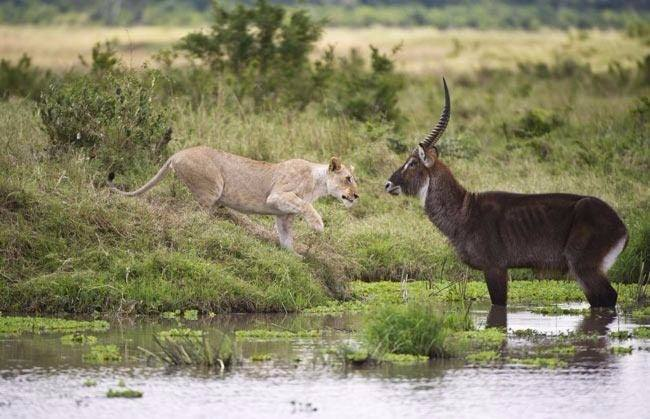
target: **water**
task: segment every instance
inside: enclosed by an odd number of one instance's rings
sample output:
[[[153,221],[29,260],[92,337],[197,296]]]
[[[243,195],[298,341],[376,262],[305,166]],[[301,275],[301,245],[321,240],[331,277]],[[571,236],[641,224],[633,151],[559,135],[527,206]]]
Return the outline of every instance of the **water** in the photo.
[[[61,345],[60,334],[0,338],[0,417],[35,418],[119,418],[154,417],[158,418],[303,417],[353,418],[424,417],[541,417],[618,417],[635,418],[650,417],[647,386],[650,378],[650,340],[612,341],[606,334],[614,330],[630,330],[637,325],[631,319],[613,315],[546,316],[534,314],[524,308],[512,308],[507,311],[476,310],[472,314],[479,325],[507,325],[509,330],[531,329],[553,335],[569,332],[597,333],[601,337],[580,343],[575,354],[569,356],[567,366],[554,369],[525,367],[508,361],[486,366],[469,365],[461,361],[450,360],[411,365],[384,365],[368,368],[351,368],[326,351],[352,339],[361,319],[355,315],[318,316],[312,315],[233,315],[183,322],[186,326],[208,330],[216,328],[223,331],[274,326],[298,329],[327,328],[334,331],[321,338],[266,342],[246,342],[241,345],[242,363],[223,373],[192,368],[172,369],[148,363],[138,347],[156,350],[152,337],[155,332],[177,326],[175,320],[145,319],[113,323],[110,331],[96,334],[99,344],[113,343],[120,347],[124,360],[116,365],[93,366],[82,362],[83,347]],[[143,391],[141,399],[108,399],[105,394],[109,388],[117,388],[121,379],[127,387]],[[503,353],[525,354],[533,342],[510,334]],[[630,355],[613,355],[610,346],[634,346]],[[274,359],[267,362],[251,362],[250,356],[269,352]],[[82,384],[89,379],[96,381],[96,386],[86,387]]]

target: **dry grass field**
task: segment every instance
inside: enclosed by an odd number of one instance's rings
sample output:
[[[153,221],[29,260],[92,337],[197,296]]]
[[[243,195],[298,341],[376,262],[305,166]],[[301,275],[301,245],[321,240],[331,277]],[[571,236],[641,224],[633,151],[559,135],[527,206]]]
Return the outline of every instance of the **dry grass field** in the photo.
[[[545,30],[536,32],[516,31],[481,31],[469,29],[441,30],[430,28],[399,28],[376,27],[364,29],[327,28],[319,45],[319,51],[333,44],[339,54],[345,54],[353,47],[365,52],[369,43],[387,52],[396,45],[402,45],[397,57],[399,70],[414,73],[471,73],[480,68],[515,68],[518,62],[526,61],[552,63],[558,59],[570,57],[590,64],[595,71],[605,71],[610,63],[617,62],[624,66],[635,66],[640,56],[650,53],[650,47],[617,31],[575,31]],[[201,28],[167,27],[133,27],[129,28],[83,27],[0,26],[0,57],[15,60],[25,53],[31,56],[34,64],[58,70],[64,70],[80,63],[79,54],[87,58],[93,45],[97,42],[113,40],[118,43],[121,56],[127,65],[137,67],[150,58],[151,54],[163,47],[168,47],[187,33]]]

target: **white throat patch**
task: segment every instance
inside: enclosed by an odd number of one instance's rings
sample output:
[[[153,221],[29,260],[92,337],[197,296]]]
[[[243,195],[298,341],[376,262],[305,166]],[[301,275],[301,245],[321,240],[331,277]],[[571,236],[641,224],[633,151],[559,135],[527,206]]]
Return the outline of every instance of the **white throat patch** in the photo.
[[[426,182],[420,189],[417,194],[417,195],[420,200],[423,207],[425,206],[427,196],[429,187],[430,180],[427,176],[427,180]]]

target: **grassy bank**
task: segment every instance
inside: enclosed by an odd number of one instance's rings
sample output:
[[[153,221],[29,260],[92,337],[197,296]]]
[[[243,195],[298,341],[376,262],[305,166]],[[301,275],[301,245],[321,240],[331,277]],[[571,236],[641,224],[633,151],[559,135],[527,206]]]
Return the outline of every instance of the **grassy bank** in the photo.
[[[202,212],[179,183],[170,177],[145,197],[134,199],[112,196],[103,185],[106,174],[84,155],[72,152],[52,158],[45,151],[49,142],[32,101],[16,99],[0,102],[0,233],[0,310],[48,313],[59,312],[82,313],[117,311],[123,313],[153,313],[193,308],[203,311],[291,311],[324,305],[333,298],[346,298],[346,281],[353,278],[371,281],[410,278],[438,281],[462,277],[481,279],[458,262],[447,242],[424,216],[417,200],[390,197],[383,192],[383,183],[438,115],[442,100],[439,76],[408,75],[398,101],[403,117],[396,122],[361,122],[325,112],[313,104],[301,111],[281,108],[260,112],[226,95],[197,102],[182,96],[169,98],[164,105],[172,116],[174,139],[169,145],[171,152],[199,143],[261,160],[276,161],[296,157],[323,162],[334,154],[356,167],[362,199],[350,212],[330,199],[315,204],[326,224],[322,236],[310,232],[301,220],[296,224],[296,241],[311,248],[304,260],[252,235],[231,221]],[[593,71],[580,64],[594,55],[592,50],[577,48],[570,53],[574,60],[543,64],[525,64],[509,70],[482,70],[476,50],[459,50],[457,55],[477,64],[477,70],[446,72],[452,93],[452,122],[440,145],[441,157],[470,190],[504,190],[526,192],[562,191],[600,196],[620,212],[631,232],[631,243],[611,272],[616,281],[637,282],[640,262],[647,259],[649,229],[650,111],[645,69],[629,63]],[[144,161],[130,171],[117,174],[119,181],[131,187],[142,184],[157,171],[157,163]],[[647,49],[639,43],[629,53],[641,60]],[[272,230],[271,217],[253,217],[254,221]],[[531,278],[529,271],[513,272],[517,279]]]

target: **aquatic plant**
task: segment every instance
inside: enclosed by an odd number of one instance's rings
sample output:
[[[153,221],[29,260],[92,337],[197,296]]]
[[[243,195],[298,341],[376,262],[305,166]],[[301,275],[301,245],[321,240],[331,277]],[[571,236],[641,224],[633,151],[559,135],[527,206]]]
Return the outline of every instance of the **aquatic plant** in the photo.
[[[118,362],[122,360],[120,352],[116,345],[95,345],[90,347],[90,352],[82,356],[83,361],[86,362],[99,364],[111,362]]]
[[[273,358],[272,357],[270,354],[264,353],[262,354],[256,354],[251,357],[251,360],[255,362],[262,362],[269,361]]]
[[[591,313],[589,308],[565,308],[557,306],[545,306],[531,309],[532,314],[533,313],[547,315],[583,315]]]
[[[146,354],[168,365],[181,366],[193,366],[216,367],[223,370],[231,365],[234,359],[234,345],[228,336],[217,331],[212,337],[199,330],[184,329],[173,329],[159,333],[153,337],[161,353],[155,353],[141,347],[138,348]]]
[[[500,355],[497,351],[491,350],[483,351],[468,354],[464,359],[468,362],[478,364],[484,364],[492,362],[498,359]]]
[[[434,357],[440,357],[449,355],[449,348],[445,345],[447,337],[455,332],[467,330],[473,327],[466,311],[456,308],[444,311],[429,303],[416,301],[403,305],[388,305],[376,308],[369,313],[362,331],[363,338],[369,348],[375,348],[379,352],[419,355]]]
[[[521,338],[540,338],[546,336],[546,334],[530,328],[526,328],[528,329],[521,329],[515,330],[511,333],[516,337]]]
[[[615,355],[620,355],[631,354],[633,350],[634,349],[630,346],[612,346],[610,349],[611,353]]]
[[[445,346],[448,353],[455,356],[462,356],[467,353],[486,351],[499,351],[506,341],[507,336],[504,330],[497,328],[485,328],[487,329],[460,331],[450,334],[445,341]]]
[[[620,330],[618,331],[611,332],[610,331],[609,336],[614,339],[618,339],[623,340],[628,339],[632,337],[632,335],[629,331],[625,330]]]
[[[250,330],[239,330],[234,332],[237,339],[252,340],[279,340],[301,338],[312,338],[321,336],[322,331],[318,330],[304,330],[300,331],[280,330],[256,329]]]
[[[93,387],[97,385],[97,383],[95,380],[91,379],[86,379],[83,383],[82,385],[85,387]]]
[[[168,311],[161,313],[161,317],[167,319],[174,319],[178,318],[181,314],[181,310],[176,310],[174,311]]]
[[[650,339],[650,327],[645,326],[641,326],[633,329],[632,334],[635,338],[644,339]]]
[[[548,368],[552,369],[559,368],[565,368],[568,364],[567,362],[556,357],[528,357],[526,358],[510,358],[509,362],[514,364],[537,368]]]
[[[71,320],[56,318],[9,316],[0,316],[0,334],[42,333],[57,332],[63,331],[70,332],[92,331],[95,332],[104,331],[109,329],[109,323],[103,320],[84,321],[78,320]]]
[[[184,319],[189,320],[197,320],[198,318],[198,310],[194,309],[192,310],[185,310],[183,313],[183,315]]]
[[[94,345],[97,341],[97,337],[90,335],[86,335],[79,332],[75,332],[75,333],[62,336],[60,339],[62,344],[67,345]]]
[[[143,396],[143,392],[141,391],[130,389],[109,389],[106,395],[109,398],[140,398]]]
[[[429,360],[429,357],[420,355],[407,354],[385,353],[380,358],[380,362],[387,362],[395,364],[408,364],[426,362]]]

